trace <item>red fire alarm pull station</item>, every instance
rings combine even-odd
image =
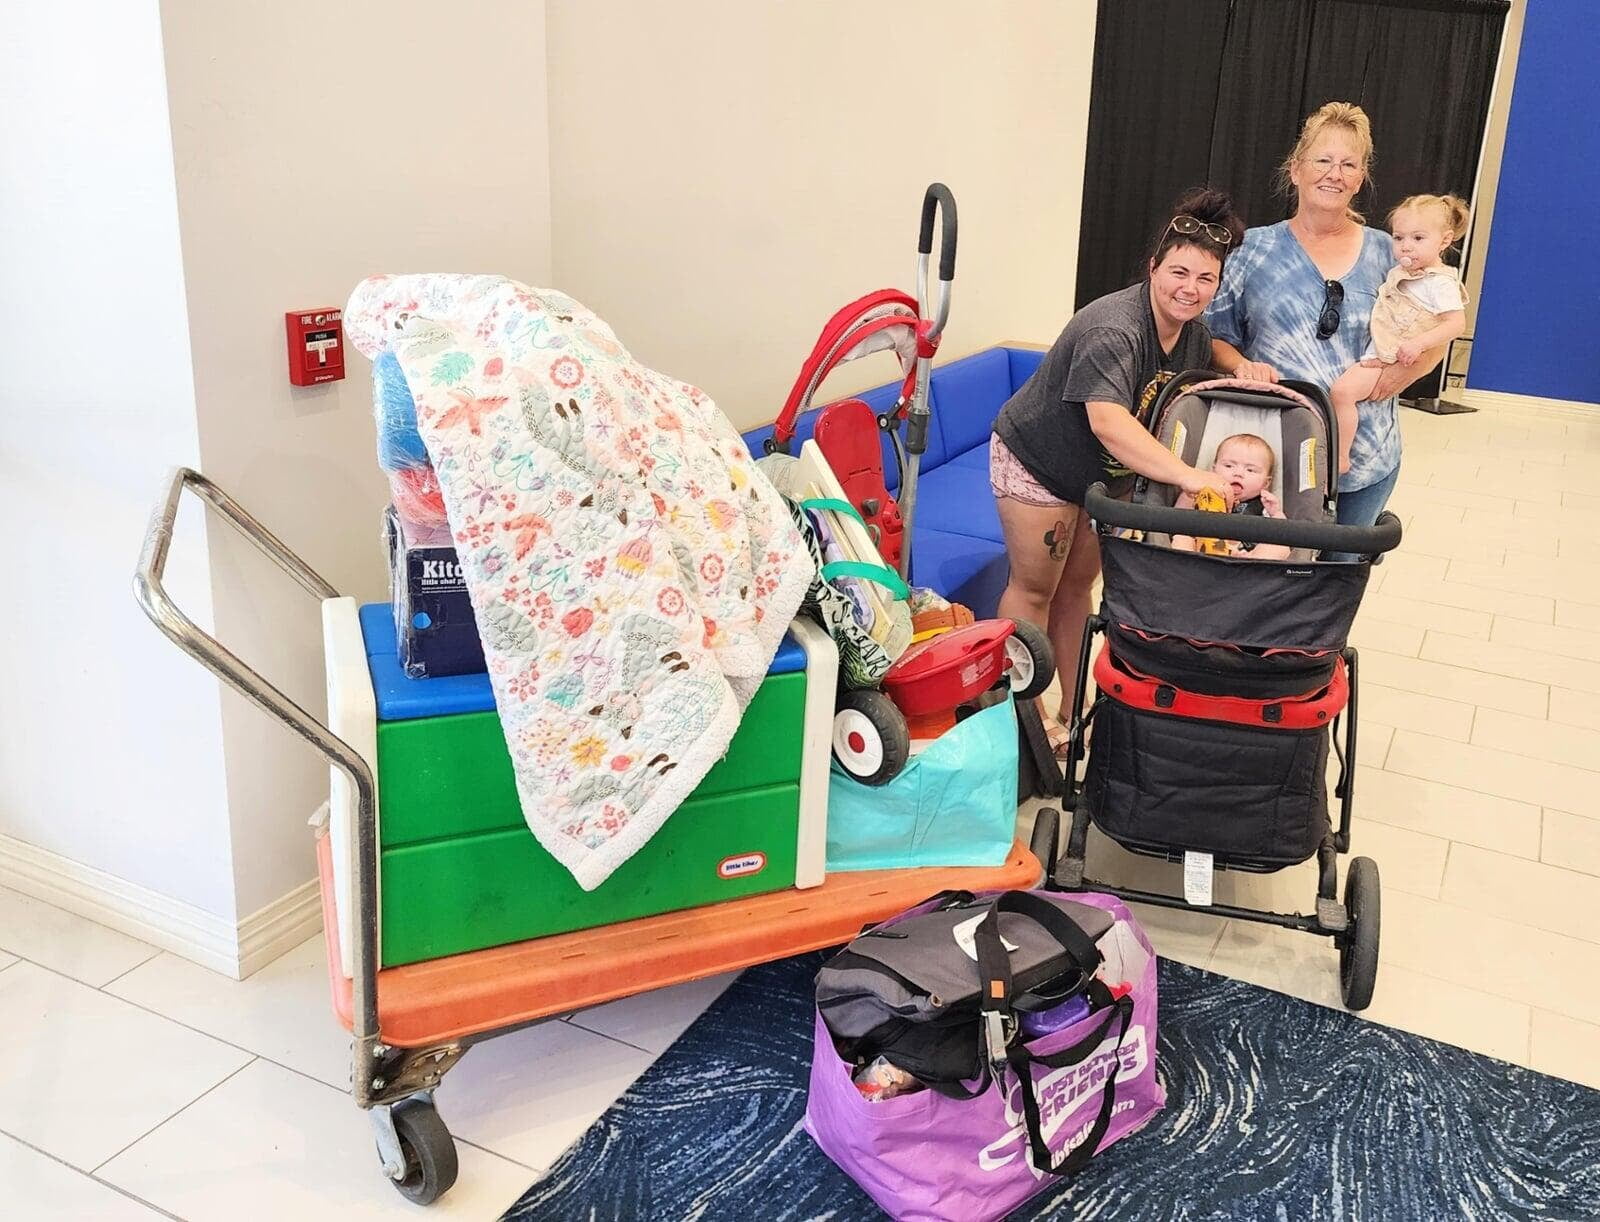
[[[290,382],[297,386],[309,386],[342,379],[344,375],[344,349],[340,309],[320,308],[288,312],[285,316]]]

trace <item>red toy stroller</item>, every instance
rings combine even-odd
[[[955,201],[944,183],[930,185],[923,202],[918,250],[916,299],[895,289],[881,289],[845,306],[830,319],[801,370],[766,443],[766,452],[789,454],[799,420],[827,375],[842,363],[892,348],[900,360],[904,381],[897,404],[880,416],[863,400],[849,397],[820,409],[813,439],[886,564],[908,577],[919,465],[927,444],[932,361],[949,313],[957,235]],[[880,690],[842,690],[835,715],[834,756],[851,777],[868,785],[884,784],[900,772],[909,757],[911,737],[932,738],[945,731],[988,690],[1007,681],[1018,702],[1029,701],[1046,690],[1054,673],[1053,654],[1044,630],[1027,622],[998,619],[974,623],[963,607],[917,617],[913,643],[892,665]],[[932,318],[928,317],[928,277],[936,212],[942,217],[938,299]],[[891,496],[885,481],[880,433],[887,434],[900,474],[900,499]]]

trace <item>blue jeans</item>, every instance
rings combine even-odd
[[[1384,508],[1398,481],[1400,469],[1398,464],[1391,473],[1376,483],[1361,489],[1340,493],[1337,502],[1337,522],[1342,525],[1373,525]],[[1353,562],[1360,558],[1354,553],[1325,553],[1323,559],[1332,561]]]

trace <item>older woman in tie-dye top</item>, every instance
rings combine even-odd
[[[1379,289],[1396,260],[1390,235],[1365,226],[1349,205],[1364,183],[1373,150],[1368,118],[1358,105],[1330,101],[1307,119],[1295,148],[1280,171],[1281,181],[1295,191],[1297,209],[1289,221],[1248,230],[1238,251],[1228,261],[1220,288],[1204,318],[1213,335],[1213,364],[1233,376],[1277,381],[1280,377],[1310,382],[1326,389],[1365,352],[1369,339],[1369,320]],[[1373,524],[1397,482],[1402,450],[1395,397],[1361,403],[1349,470],[1339,481],[1338,520],[1346,524]]]

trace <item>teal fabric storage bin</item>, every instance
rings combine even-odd
[[[997,866],[1005,861],[1015,838],[1018,777],[1018,731],[1014,704],[1009,698],[962,721],[912,758],[903,772],[882,787],[866,787],[854,781],[833,761],[830,773],[827,848],[828,872],[940,866]]]

